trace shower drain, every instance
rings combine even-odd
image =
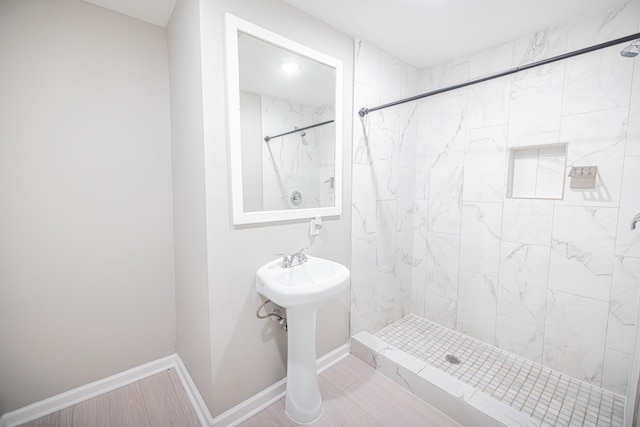
[[[455,356],[450,354],[448,355],[446,355],[445,358],[448,362],[452,364],[457,365],[461,364],[461,360]]]

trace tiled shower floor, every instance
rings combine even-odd
[[[391,360],[407,361],[409,370],[423,378],[440,378],[446,381],[447,377],[435,372],[434,368],[473,388],[468,395],[478,392],[484,398],[483,403],[498,401],[498,406],[506,405],[525,417],[510,418],[508,425],[567,426],[623,426],[624,397],[580,381],[518,356],[494,347],[415,315],[409,315],[369,337],[364,333],[357,334],[353,339],[359,344],[373,343],[374,351]],[[447,361],[446,355],[453,355],[461,361],[460,365]],[[496,418],[504,425],[505,419]],[[477,396],[469,402],[478,401]]]

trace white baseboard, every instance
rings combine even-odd
[[[282,398],[285,394],[286,378],[264,390],[223,413],[212,420],[211,427],[228,427],[235,426],[256,414]]]
[[[318,373],[321,373],[330,367],[334,365],[342,360],[347,357],[350,353],[350,349],[349,344],[345,344],[319,358],[317,362],[318,366]]]
[[[176,366],[176,371],[185,391],[186,391],[190,402],[196,413],[202,426],[205,427],[213,425],[213,418],[203,399],[188,372],[183,362],[177,353],[175,356]]]
[[[0,417],[0,427],[15,427],[69,407],[171,368],[175,368],[179,378],[198,417],[203,427],[209,426],[213,427],[234,426],[253,416],[283,397],[286,389],[286,378],[230,409],[217,417],[213,418],[181,359],[177,354],[168,356],[60,394],[5,414]],[[318,372],[322,372],[349,355],[349,345],[345,344],[330,352],[317,360]]]
[[[286,386],[286,378],[228,410],[213,419],[210,425],[213,427],[232,427],[250,418],[285,396]],[[345,344],[318,359],[317,364],[319,373],[327,369],[349,355],[349,345]]]
[[[83,386],[71,390],[21,408],[4,414],[0,419],[0,427],[15,427],[39,418],[116,389],[176,366],[176,355],[171,355],[128,370]]]

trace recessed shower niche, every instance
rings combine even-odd
[[[565,172],[567,147],[566,143],[538,146],[517,147],[509,149],[507,185],[507,198],[558,199],[563,199]]]

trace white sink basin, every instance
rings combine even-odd
[[[316,421],[322,414],[322,403],[317,374],[316,351],[316,315],[319,306],[338,296],[348,285],[350,273],[346,267],[338,263],[320,258],[308,256],[307,261],[302,264],[287,268],[281,267],[282,259],[276,259],[259,268],[256,274],[256,288],[258,292],[279,306],[286,308],[288,335],[287,377],[285,411],[294,422],[306,424]]]
[[[287,377],[285,411],[292,420],[301,424],[307,424],[315,421],[322,415],[322,403],[317,374],[316,351],[316,315],[319,306],[338,296],[348,285],[350,273],[346,267],[338,263],[324,259],[308,256],[307,261],[302,264],[287,268],[281,267],[281,259],[274,260],[259,268],[256,274],[256,288],[258,292],[279,306],[286,308],[288,335]]]
[[[256,273],[256,288],[258,292],[279,306],[286,308],[318,307],[334,298],[347,287],[350,273],[346,267],[338,263],[328,260],[311,256],[308,256],[308,262],[288,268],[280,267],[281,260],[277,259],[262,266]]]

